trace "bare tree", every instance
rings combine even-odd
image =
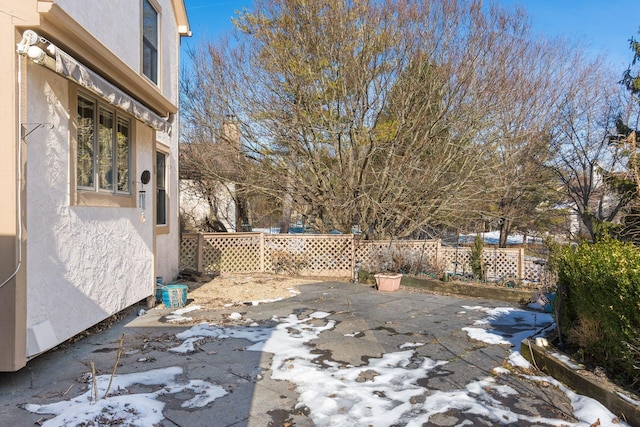
[[[430,2],[407,0],[299,1],[289,0],[255,0],[253,11],[244,11],[236,18],[236,39],[205,43],[192,53],[192,74],[183,78],[183,106],[187,143],[201,143],[193,153],[193,168],[204,176],[229,180],[216,161],[204,166],[203,145],[222,147],[221,125],[229,114],[234,117],[241,137],[237,156],[224,156],[226,164],[233,164],[234,176],[247,189],[281,201],[283,212],[291,208],[307,216],[320,232],[335,229],[348,232],[356,225],[369,237],[408,236],[428,229],[428,225],[454,226],[482,216],[500,190],[505,201],[509,197],[504,182],[526,178],[517,174],[517,163],[534,157],[545,141],[541,136],[545,102],[544,71],[553,72],[554,57],[541,64],[534,83],[527,83],[526,72],[532,66],[522,61],[523,51],[536,60],[545,58],[532,52],[545,46],[531,44],[526,16],[520,11],[510,13],[495,7],[486,12],[477,1],[449,0]],[[496,153],[506,141],[519,152],[512,176],[496,182]],[[516,78],[504,70],[516,72]]]
[[[561,105],[560,120],[553,134],[553,148],[555,152],[551,165],[553,171],[560,180],[571,207],[579,222],[578,236],[594,242],[602,233],[602,226],[614,220],[629,200],[626,196],[613,192],[605,183],[604,174],[622,171],[624,167],[619,151],[611,143],[611,137],[616,135],[616,120],[628,113],[630,105],[622,95],[621,88],[606,69],[601,60],[597,60],[581,68],[576,68],[574,77],[566,86],[567,93]]]
[[[640,42],[632,37],[629,47],[633,54],[631,64],[625,72],[620,83],[626,88],[630,107],[627,115],[621,115],[616,123],[617,133],[610,142],[616,149],[620,150],[621,156],[626,162],[626,169],[623,173],[607,172],[605,176],[612,189],[620,195],[629,199],[629,203],[623,209],[620,222],[621,226],[617,238],[630,241],[640,247],[640,163],[639,159],[640,131],[640,70],[637,65],[640,58]]]
[[[493,196],[487,217],[498,224],[500,232],[499,247],[506,247],[507,239],[514,227],[527,234],[544,216],[547,220],[552,212],[538,208],[555,200],[553,185],[555,181],[553,174],[544,166],[550,155],[550,134],[557,121],[559,101],[564,93],[564,81],[572,75],[575,65],[581,61],[581,51],[564,40],[530,40],[523,34],[513,41],[514,47],[497,49],[493,54],[512,66],[498,70],[501,90],[495,92],[489,106],[497,137],[490,152],[495,168],[487,186],[493,190]]]

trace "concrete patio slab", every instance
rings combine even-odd
[[[308,364],[313,375],[328,375],[337,384],[351,376],[359,377],[354,383],[335,391],[335,403],[330,391],[322,400],[326,404],[347,404],[340,393],[359,392],[356,387],[378,384],[376,378],[385,373],[379,359],[384,355],[411,354],[407,362],[394,367],[415,376],[419,366],[430,360],[441,364],[425,371],[411,387],[411,398],[405,402],[391,402],[386,397],[385,384],[373,390],[390,409],[409,404],[398,425],[409,425],[412,418],[424,419],[431,409],[427,404],[440,395],[452,402],[466,392],[476,400],[486,387],[488,403],[493,398],[522,420],[532,417],[530,422],[520,421],[518,425],[540,425],[534,418],[545,417],[576,423],[569,398],[562,391],[516,374],[496,373],[496,368],[505,366],[512,350],[509,345],[491,345],[471,339],[463,329],[486,317],[484,313],[463,307],[518,307],[502,301],[406,292],[381,293],[368,286],[336,282],[300,286],[301,295],[273,303],[194,312],[194,316],[206,319],[212,325],[230,330],[246,330],[248,318],[274,337],[284,318],[307,319],[299,331],[283,330],[277,333],[294,335],[313,326],[327,328],[303,346],[314,359],[304,363],[291,358],[291,369]],[[0,373],[0,420],[6,425],[23,426],[50,419],[52,415],[35,414],[22,408],[25,403],[42,404],[57,402],[77,396],[89,389],[86,380],[92,361],[98,374],[110,373],[113,368],[123,333],[124,343],[117,374],[141,373],[160,368],[177,367],[181,369],[178,378],[183,381],[202,381],[225,390],[225,395],[198,409],[182,407],[195,394],[188,390],[158,397],[164,404],[162,426],[221,426],[303,426],[325,425],[316,417],[318,408],[308,406],[302,395],[304,388],[298,379],[275,379],[274,375],[283,376],[282,368],[273,365],[274,354],[264,351],[252,351],[253,341],[243,338],[205,338],[199,341],[192,352],[178,353],[170,350],[184,343],[175,334],[191,329],[192,324],[171,324],[163,320],[170,310],[151,309],[139,317],[134,308],[129,315],[105,330],[37,357],[17,373]],[[429,425],[492,425],[496,422],[490,416],[475,414],[461,407],[447,407],[428,416]],[[228,316],[235,312],[242,314],[241,320],[232,322]],[[328,312],[328,317],[310,318],[316,312]],[[147,390],[147,386],[137,385],[136,390]]]

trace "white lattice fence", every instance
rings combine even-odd
[[[399,270],[406,273],[443,272],[462,274],[470,274],[470,247],[442,247],[439,240],[425,241],[362,241],[351,235],[265,235],[261,233],[204,233],[198,234],[182,234],[180,268],[206,272],[282,272],[316,276],[339,277],[352,277],[356,261],[362,262],[362,269],[372,272],[384,269]],[[483,255],[487,280],[520,279],[530,282],[539,283],[548,279],[544,264],[524,259],[524,249],[506,249],[484,248]]]
[[[526,260],[524,267],[525,276],[526,280],[534,282],[538,282],[542,280],[542,275],[543,277],[541,266],[533,263],[532,261]]]
[[[262,251],[262,234],[258,233],[208,233],[200,235],[200,242],[199,265],[197,270],[208,273],[215,272],[257,272],[262,271],[261,261]]]
[[[199,270],[198,261],[198,242],[199,234],[183,234],[181,239],[180,252],[180,262],[179,266],[182,270],[186,269]]]
[[[265,271],[278,272],[284,271],[311,276],[351,277],[353,269],[352,263],[353,237],[346,235],[310,235],[306,236],[296,235],[266,235],[264,249],[264,265]]]
[[[525,280],[536,283],[539,283],[543,285],[550,285],[555,284],[556,278],[547,268],[546,264],[546,260],[540,259],[526,259],[524,263],[524,274]]]
[[[471,250],[467,247],[441,247],[439,251],[439,266],[445,273],[463,275],[471,274]]]
[[[520,249],[485,249],[483,251],[483,259],[485,270],[485,279],[490,281],[508,279],[519,279],[521,276],[519,269],[522,253]]]
[[[430,241],[420,240],[403,240],[399,241],[361,241],[356,243],[355,250],[355,254],[356,260],[362,262],[362,269],[372,272],[383,270],[387,270],[402,271],[406,273],[413,272],[421,272],[428,271],[434,268],[438,254],[438,250],[440,246],[439,241],[434,240]]]

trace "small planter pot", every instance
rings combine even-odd
[[[385,291],[390,292],[398,290],[401,282],[402,274],[386,273],[379,273],[374,276],[376,280],[377,289],[381,291]]]

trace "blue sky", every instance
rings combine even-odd
[[[589,53],[604,53],[613,67],[622,71],[629,65],[631,58],[628,41],[632,37],[640,38],[637,31],[640,27],[640,0],[498,0],[498,3],[510,9],[518,5],[527,10],[532,20],[534,31],[549,36],[564,35],[572,39],[582,40],[590,47]],[[183,40],[183,47],[196,46],[203,37],[214,38],[232,28],[230,19],[234,14],[234,10],[252,6],[250,0],[185,0],[193,36]]]

